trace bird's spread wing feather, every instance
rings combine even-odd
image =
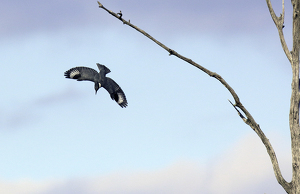
[[[113,80],[111,78],[107,77],[107,81],[103,86],[109,93],[112,99],[116,101],[122,108],[127,106],[128,103],[125,95],[123,91],[119,85]]]
[[[95,70],[87,67],[74,67],[76,68],[72,68],[64,73],[65,77],[68,78],[73,79],[77,79],[77,81],[84,81],[82,80],[93,81],[94,83],[95,79],[95,76],[99,73]]]
[[[104,65],[97,63],[96,64],[100,72],[103,71],[104,72],[104,76],[105,75],[111,72],[109,68],[108,68]]]

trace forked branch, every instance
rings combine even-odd
[[[284,4],[284,0],[282,0],[282,12],[279,17],[277,17],[272,7],[270,0],[266,0],[269,11],[274,22],[277,28],[279,35],[282,47],[289,61],[291,62],[292,58],[292,56],[289,50],[285,40],[283,32],[284,24],[285,11]]]
[[[213,77],[223,84],[231,94],[235,101],[235,104],[230,102],[238,113],[245,123],[251,127],[258,135],[262,141],[266,148],[271,160],[276,177],[279,183],[283,185],[287,186],[288,184],[282,176],[275,153],[269,141],[254,119],[240,101],[238,96],[231,86],[218,74],[209,70],[193,61],[192,60],[181,55],[175,51],[169,48],[154,38],[143,30],[134,25],[130,21],[126,21],[122,16],[124,15],[121,12],[118,14],[111,11],[106,8],[98,1],[99,7],[103,9],[116,18],[120,20],[125,24],[133,28],[141,33],[153,41],[168,52],[170,56],[171,54],[179,58],[196,67],[205,73],[212,77]],[[243,115],[239,110],[240,110],[245,114]]]

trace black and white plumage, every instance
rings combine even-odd
[[[78,81],[91,81],[95,83],[94,87],[95,89],[95,93],[97,93],[98,89],[102,87],[104,87],[108,92],[113,100],[115,100],[122,108],[127,106],[127,100],[125,95],[123,91],[119,85],[112,79],[108,77],[106,77],[106,74],[111,72],[107,67],[98,63],[97,64],[97,65],[99,69],[99,74],[96,70],[86,67],[76,67],[72,68],[64,73],[65,78],[75,79]]]

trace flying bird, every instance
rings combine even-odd
[[[108,77],[106,77],[106,74],[111,72],[107,67],[98,63],[96,63],[98,67],[99,71],[99,73],[95,70],[91,68],[85,67],[76,67],[72,68],[64,73],[64,77],[72,79],[77,79],[77,81],[90,81],[94,82],[94,83],[95,95],[99,89],[99,88],[104,87],[108,92],[113,100],[115,100],[122,108],[127,106],[127,100],[125,95],[123,91],[119,85],[112,79]]]

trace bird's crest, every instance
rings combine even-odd
[[[98,67],[99,71],[104,71],[105,74],[107,74],[111,72],[110,69],[109,69],[104,65],[97,63],[96,63]]]

